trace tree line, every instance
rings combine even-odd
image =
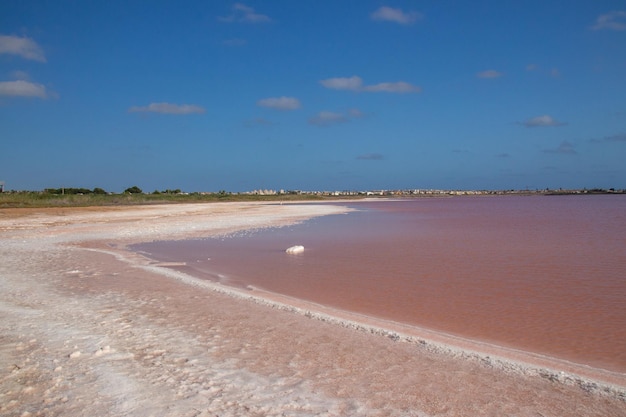
[[[71,187],[67,188],[63,187],[61,188],[48,188],[44,189],[44,193],[50,194],[61,195],[88,195],[92,194],[97,195],[114,194],[116,193],[109,192],[99,187],[94,188],[93,190],[85,188],[77,188]],[[143,194],[142,189],[136,186],[132,186],[124,190],[123,194]],[[153,194],[180,194],[182,190],[171,190],[167,190],[161,191],[154,190]]]

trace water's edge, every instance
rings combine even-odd
[[[544,378],[552,382],[576,387],[591,394],[609,396],[626,402],[626,375],[572,363],[558,359],[488,344],[413,326],[404,325],[371,317],[367,317],[346,311],[331,309],[302,300],[295,300],[281,295],[253,289],[246,291],[201,279],[156,263],[151,259],[122,247],[112,250],[84,247],[84,249],[111,255],[121,261],[142,269],[174,279],[184,284],[215,292],[289,313],[301,315],[311,319],[365,333],[378,337],[385,337],[396,342],[412,344],[419,350],[475,362],[483,366],[523,376]]]

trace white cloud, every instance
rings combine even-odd
[[[421,87],[412,85],[412,84],[400,81],[401,82],[386,82],[368,86],[363,87],[363,91],[372,92],[378,92],[401,93],[418,93],[422,91]]]
[[[239,22],[258,23],[271,22],[272,19],[266,15],[258,13],[251,7],[248,6],[241,3],[237,3],[232,7],[233,13],[226,17],[219,17],[218,20],[225,22]]]
[[[574,145],[566,141],[563,141],[557,148],[544,150],[545,153],[549,153],[567,155],[576,155],[577,151],[574,149]]]
[[[521,123],[523,125],[527,127],[543,127],[558,126],[562,126],[566,124],[555,119],[548,115],[541,115],[543,116],[538,116],[527,120]]]
[[[27,72],[19,70],[14,70],[11,75],[16,79],[19,80],[23,80],[27,81],[30,80],[30,76]]]
[[[28,97],[47,98],[48,95],[45,86],[38,84],[22,80],[15,81],[10,81],[0,82],[0,96]]]
[[[266,15],[260,14],[255,12],[254,8],[238,3],[233,6],[234,10],[242,15],[241,20],[249,22],[268,22],[272,20]]]
[[[478,73],[475,75],[479,78],[484,78],[488,79],[493,78],[498,78],[504,75],[503,74],[503,73],[492,69],[490,70],[486,70]]]
[[[528,64],[526,67],[526,71],[531,72],[535,72],[540,74],[552,76],[550,77],[555,78],[559,78],[561,77],[561,73],[559,69],[555,67],[551,68],[548,72],[548,70],[541,69],[539,65],[535,64]]]
[[[348,115],[352,118],[362,118],[366,117],[366,115],[358,109],[354,108],[348,111]]]
[[[357,76],[350,77],[342,77],[326,79],[320,81],[320,84],[325,87],[330,89],[356,91],[357,92],[378,92],[401,93],[418,93],[422,91],[421,87],[402,81],[396,82],[385,82],[373,85],[368,85],[364,86],[361,78]]]
[[[626,133],[620,133],[614,135],[603,137],[605,138],[597,139],[591,139],[591,142],[597,143],[614,142],[622,142],[626,143]]]
[[[405,24],[405,25],[414,23],[417,20],[422,18],[422,15],[420,13],[413,11],[405,12],[400,9],[393,8],[385,6],[382,6],[370,15],[373,20],[394,22],[400,24]]]
[[[261,107],[265,107],[270,108],[281,110],[295,110],[301,107],[300,101],[297,98],[281,96],[283,97],[275,97],[262,99],[257,101],[257,105]]]
[[[332,78],[319,81],[323,86],[330,89],[345,90],[359,91],[362,86],[362,79],[356,75],[351,77],[344,77]]]
[[[11,54],[20,56],[25,59],[33,60],[42,62],[46,62],[46,59],[42,49],[36,42],[29,38],[23,37],[4,35],[0,35],[0,53]]]
[[[342,123],[350,121],[352,119],[364,118],[366,115],[358,109],[354,108],[344,113],[327,111],[322,111],[313,117],[308,120],[309,124],[320,126],[328,126]]]
[[[128,109],[129,112],[149,112],[167,114],[174,114],[181,115],[185,114],[204,113],[205,109],[199,106],[195,105],[190,105],[186,104],[180,105],[163,102],[159,103],[152,103],[147,106],[134,106]]]
[[[348,118],[344,114],[327,111],[321,111],[315,116],[309,119],[309,123],[314,125],[321,126],[327,126],[335,124],[347,122]]]
[[[605,141],[610,142],[626,142],[626,134],[617,134],[615,135],[609,136],[604,138]]]
[[[274,122],[271,121],[264,118],[257,118],[249,120],[248,120],[244,122],[244,126],[247,127],[262,127],[262,126],[266,127],[273,126]]]
[[[613,11],[599,16],[596,20],[595,24],[590,28],[593,30],[601,30],[605,29],[610,30],[621,31],[626,30],[626,11]]]

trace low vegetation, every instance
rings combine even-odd
[[[110,193],[98,187],[92,190],[80,188],[47,189],[43,191],[6,191],[0,194],[0,208],[57,207],[79,207],[133,205],[206,202],[235,201],[295,201],[322,200],[326,197],[310,195],[300,195],[293,193],[270,195],[237,194],[224,191],[212,193],[184,193],[179,190],[173,190],[155,191],[151,193],[145,193],[139,188],[135,186],[127,189],[122,193]]]
[[[280,193],[265,191],[254,193],[233,193],[223,190],[211,193],[201,192],[184,193],[179,189],[156,190],[150,193],[146,193],[137,186],[128,187],[123,193],[112,193],[100,188],[89,189],[81,188],[63,188],[55,189],[51,188],[40,191],[10,191],[0,192],[0,208],[75,207],[108,206],[139,205],[154,204],[235,201],[261,201],[274,202],[297,201],[313,201],[343,199],[358,199],[366,197],[403,198],[496,195],[577,195],[600,194],[626,194],[626,189],[602,189],[598,188],[575,190],[552,189],[538,190],[471,191],[437,190],[408,190],[365,192],[305,192],[289,191]]]

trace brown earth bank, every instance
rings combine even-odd
[[[168,270],[124,249],[126,244],[144,241],[203,236],[251,228],[289,224],[313,217],[346,211],[338,205],[306,204],[219,203],[115,208],[0,210],[0,416],[56,415],[102,416],[275,416],[626,416],[625,375],[578,368],[559,362],[383,322],[252,290],[240,292]]]

